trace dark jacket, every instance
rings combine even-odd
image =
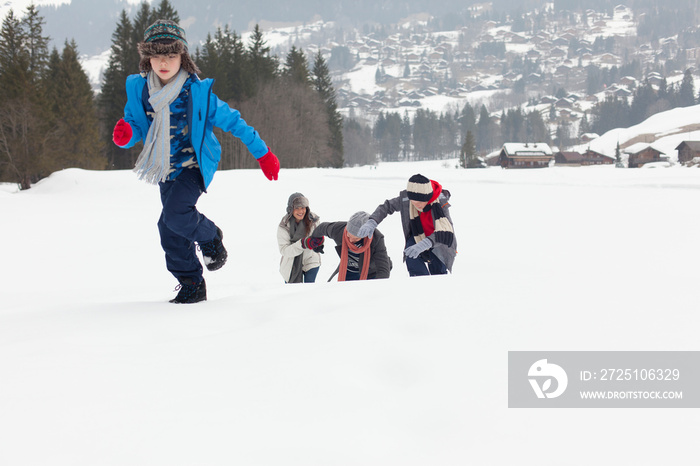
[[[368,279],[378,279],[389,278],[392,264],[387,252],[384,240],[384,236],[380,231],[375,229],[370,247],[370,262],[368,272]],[[333,239],[336,244],[336,252],[341,256],[343,238],[347,222],[323,222],[318,225],[310,236],[317,237],[326,236]],[[362,267],[364,259],[364,253],[360,255],[360,267]],[[337,268],[333,275],[339,272]]]
[[[402,190],[396,198],[386,200],[384,203],[380,204],[370,216],[377,224],[381,223],[386,217],[398,211],[401,215],[401,221],[404,237],[406,240],[413,234],[410,230],[410,216],[409,211],[410,201],[406,190]],[[455,258],[457,245],[456,236],[452,236],[451,244],[447,245],[440,242],[435,239],[434,234],[428,237],[433,243],[432,251],[446,266],[451,273]],[[438,199],[439,200],[445,215],[451,224],[453,223],[449,212],[449,206],[450,192],[444,188]]]

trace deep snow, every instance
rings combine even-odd
[[[697,463],[697,410],[688,409],[508,409],[507,404],[507,351],[522,350],[699,350],[697,290],[700,171],[693,169],[552,168],[526,171],[493,169],[454,170],[455,161],[384,164],[371,168],[281,170],[279,182],[268,182],[258,170],[220,171],[198,207],[224,229],[230,261],[221,271],[206,274],[210,301],[190,306],[168,304],[175,282],[165,269],[156,226],[159,210],[158,189],[138,181],[130,171],[93,172],[71,169],[58,172],[23,193],[5,185],[0,191],[3,293],[0,308],[0,465],[453,465],[476,464],[511,465],[688,465]],[[369,210],[404,187],[408,176],[418,172],[437,180],[452,192],[452,213],[460,247],[453,276],[409,278],[401,261],[402,244],[398,214],[381,224],[394,265],[390,280],[356,283],[325,282],[339,260],[328,246],[317,284],[284,285],[279,274],[275,232],[290,192],[303,191],[323,221],[345,220],[357,210]]]

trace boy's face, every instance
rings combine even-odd
[[[181,65],[181,55],[177,54],[170,54],[166,55],[156,55],[150,58],[151,67],[164,85],[168,83],[179,72]]]
[[[410,201],[417,210],[422,212],[428,203],[429,202],[423,202],[412,200],[410,200]]]
[[[346,231],[346,234],[350,242],[355,243],[356,243],[363,239],[362,238],[355,236]]]

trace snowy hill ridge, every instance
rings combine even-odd
[[[627,128],[617,128],[609,131],[588,143],[576,146],[571,150],[584,152],[589,148],[602,154],[614,157],[618,141],[622,152],[634,144],[642,143],[651,145],[661,151],[672,161],[677,161],[678,155],[676,148],[682,141],[700,141],[700,104],[688,107],[680,107],[653,115],[641,123]]]
[[[508,409],[507,351],[526,350],[698,350],[697,270],[700,250],[678,238],[700,236],[700,218],[696,213],[700,171],[679,167],[662,170],[622,170],[611,167],[559,168],[536,170],[456,170],[451,161],[381,164],[374,168],[280,170],[279,181],[269,183],[258,170],[220,171],[198,207],[224,229],[230,262],[218,272],[206,274],[210,301],[192,306],[168,304],[175,282],[165,269],[156,224],[160,209],[157,188],[138,181],[131,171],[94,172],[72,169],[57,172],[27,191],[0,190],[0,216],[8,220],[0,230],[3,254],[0,283],[4,283],[0,325],[0,463],[10,465],[202,465],[406,466],[480,464],[560,465],[691,464],[696,458],[694,418],[682,409]],[[397,193],[416,171],[441,182],[452,194],[451,211],[460,248],[452,276],[409,278],[402,262],[403,239],[397,214],[380,223],[394,267],[389,280],[348,283],[326,282],[339,260],[328,243],[317,284],[285,285],[279,275],[276,230],[290,192],[302,191],[323,221],[345,220],[357,210],[368,210]],[[547,438],[547,457],[542,456],[542,438]]]

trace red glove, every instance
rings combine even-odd
[[[268,152],[262,157],[258,160],[261,169],[266,177],[270,180],[277,180],[280,167],[278,158],[268,149]]]
[[[308,237],[302,240],[302,247],[308,249],[315,249],[322,245],[324,241],[324,237]]]
[[[124,119],[120,119],[116,124],[113,131],[113,140],[115,144],[119,146],[123,146],[127,144],[131,139],[133,134],[131,126]]]

